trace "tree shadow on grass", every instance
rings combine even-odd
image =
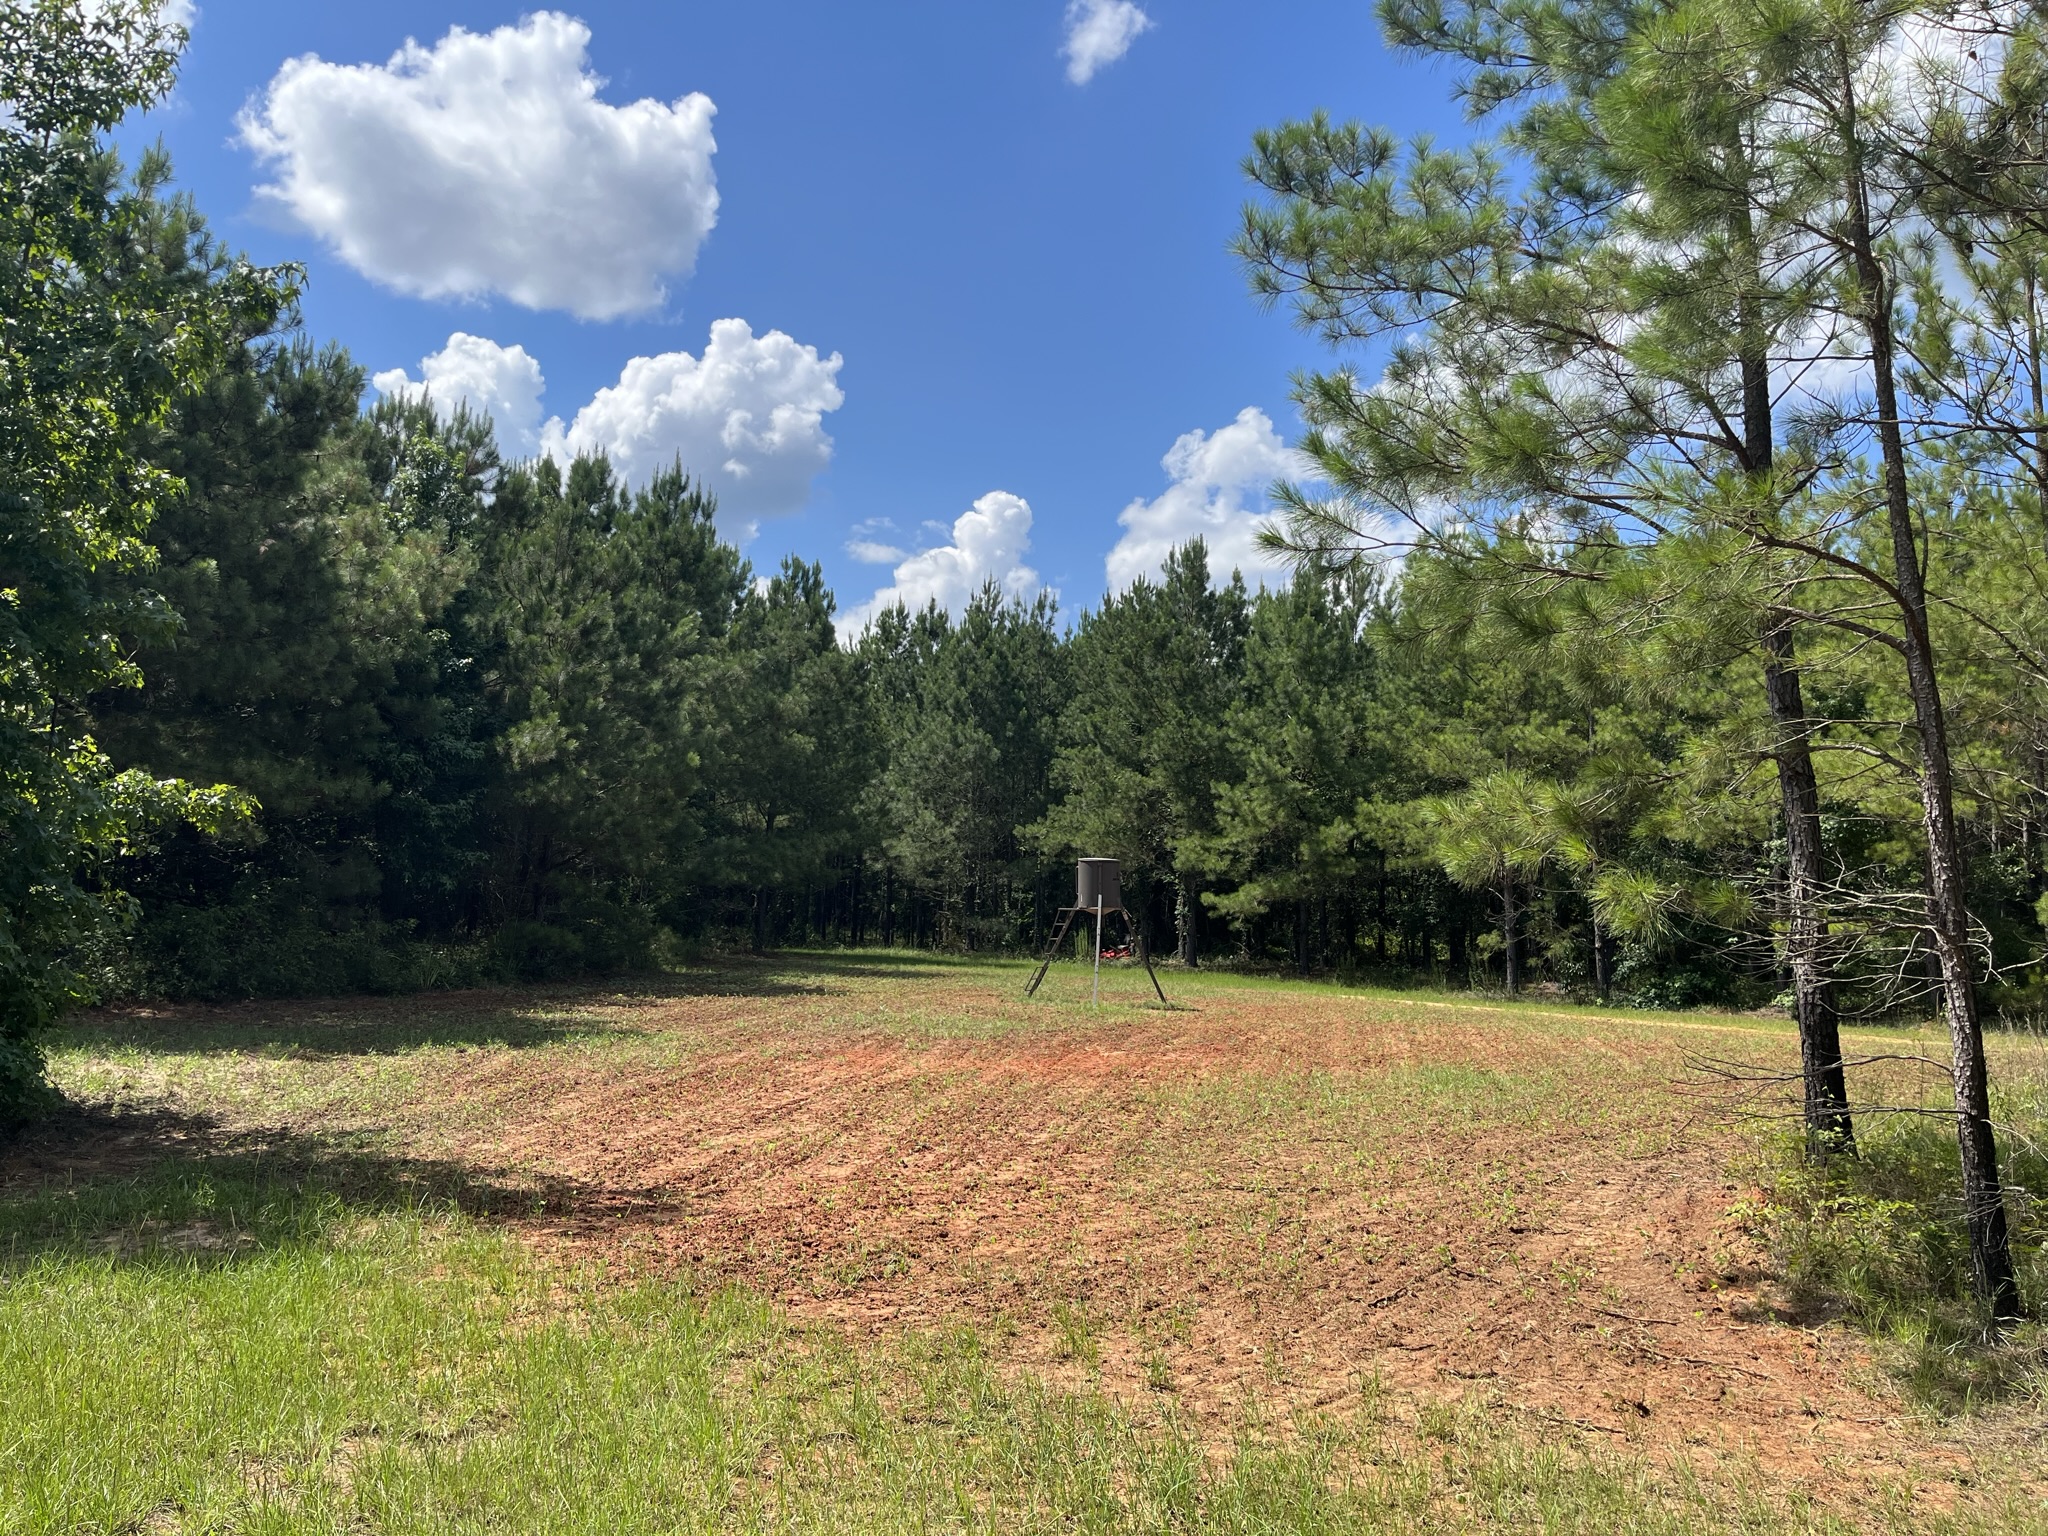
[[[933,980],[1004,967],[1017,970],[1035,964],[1033,957],[1017,955],[974,955],[929,951],[873,950],[787,950],[747,959],[746,963],[799,974],[836,979],[888,979]]]
[[[685,971],[653,973],[574,983],[554,983],[384,997],[261,1000],[224,1005],[178,1004],[97,1009],[69,1020],[52,1039],[57,1048],[102,1054],[133,1050],[152,1054],[279,1053],[308,1057],[394,1054],[422,1048],[460,1046],[530,1049],[580,1039],[644,1033],[620,1007],[699,998],[775,999],[822,995],[855,980],[934,980],[987,965],[987,960],[896,952],[789,951],[762,956],[725,957]]]
[[[626,1023],[579,1014],[572,999],[544,1004],[487,994],[469,993],[397,1000],[379,999],[255,1003],[225,1007],[170,1007],[98,1010],[67,1022],[51,1039],[52,1047],[101,1055],[133,1051],[151,1055],[286,1054],[303,1058],[386,1055],[433,1047],[531,1049],[573,1040],[639,1033]]]
[[[161,1111],[118,1111],[88,1106],[69,1108],[0,1141],[0,1275],[49,1258],[97,1257],[120,1263],[231,1264],[283,1248],[317,1246],[366,1218],[405,1214],[466,1216],[494,1222],[564,1217],[619,1220],[653,1213],[674,1202],[668,1191],[619,1189],[383,1151],[370,1137],[229,1129],[210,1117]]]
[[[54,1046],[97,1054],[132,1050],[155,1054],[286,1053],[308,1057],[394,1054],[427,1047],[463,1046],[529,1049],[574,1040],[644,1033],[619,1007],[677,999],[716,997],[770,998],[809,995],[825,990],[831,968],[733,960],[689,972],[647,974],[584,982],[509,986],[412,995],[317,999],[270,999],[228,1004],[165,1004],[101,1008],[71,1018],[53,1035]]]

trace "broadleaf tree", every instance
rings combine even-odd
[[[163,239],[182,240],[159,198],[169,167],[153,152],[127,177],[106,138],[126,116],[160,101],[171,88],[183,35],[154,0],[110,0],[93,6],[24,0],[0,9],[0,266],[0,1116],[20,1113],[40,1092],[39,1031],[84,993],[78,958],[100,929],[125,915],[126,903],[96,873],[163,824],[182,817],[215,824],[244,805],[235,793],[116,770],[82,723],[86,695],[137,676],[117,640],[123,618],[100,576],[146,564],[152,514],[179,486],[137,454],[142,431],[234,348],[275,325],[295,296],[291,273],[187,260],[183,248],[166,260]]]

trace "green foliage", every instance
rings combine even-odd
[[[1180,957],[1191,964],[1197,957],[1198,888],[1207,866],[1202,848],[1216,833],[1219,786],[1233,782],[1241,771],[1227,723],[1244,682],[1244,650],[1251,606],[1239,574],[1213,588],[1206,547],[1198,540],[1169,554],[1157,584],[1144,576],[1082,618],[1067,649],[1067,668],[1075,686],[1059,717],[1059,751],[1052,767],[1056,798],[1032,840],[1048,852],[1123,860],[1125,884],[1143,891],[1155,881],[1173,885]]]
[[[975,596],[956,624],[934,606],[915,616],[900,607],[881,615],[862,637],[858,651],[882,752],[866,811],[891,877],[902,876],[931,892],[931,931],[945,942],[972,948],[1015,942],[1018,899],[1028,879],[1036,897],[1045,894],[1042,867],[1030,855],[1025,829],[1043,818],[1050,802],[1058,722],[1068,697],[1071,660],[1054,627],[1054,604],[1044,595],[1028,605],[989,586]]]
[[[775,577],[749,590],[736,610],[714,702],[716,728],[708,753],[709,834],[700,857],[701,877],[711,884],[739,884],[754,891],[753,938],[756,948],[766,945],[767,889],[815,882],[852,837],[858,801],[872,767],[866,709],[854,660],[837,645],[833,603],[818,567],[791,557]]]
[[[1883,1362],[1920,1401],[1935,1412],[1954,1413],[2008,1399],[2037,1400],[2048,1387],[2039,1326],[1989,1338],[1972,1292],[1967,1237],[1953,1196],[1954,1130],[1930,1103],[1889,1117],[1867,1117],[1859,1132],[1857,1158],[1812,1162],[1794,1145],[1773,1145],[1760,1161],[1760,1195],[1738,1211],[1772,1256],[1790,1308],[1798,1316],[1847,1314],[1883,1342]],[[2010,1151],[2005,1176],[2017,1191],[2013,1242],[2022,1290],[2037,1312],[2048,1292],[2048,1209],[2034,1193],[2047,1177],[2048,1076],[2038,1047],[2002,1082],[1998,1108]]]
[[[134,668],[113,639],[122,616],[98,578],[145,564],[149,521],[179,489],[175,475],[136,456],[134,442],[175,397],[275,320],[293,296],[289,276],[206,257],[203,233],[183,211],[158,200],[168,168],[152,153],[128,182],[102,138],[128,113],[158,101],[170,88],[181,35],[148,0],[89,7],[34,0],[0,12],[0,240],[10,253],[0,291],[0,840],[0,1121],[22,1114],[41,1094],[37,1034],[87,990],[77,956],[129,911],[120,891],[100,878],[107,865],[181,817],[217,827],[247,803],[225,787],[204,791],[137,771],[120,771],[82,726],[79,705],[91,690],[134,681]]]
[[[1292,903],[1296,918],[1296,964],[1306,970],[1309,902],[1343,884],[1358,868],[1363,849],[1354,822],[1356,806],[1384,776],[1391,755],[1373,710],[1375,651],[1366,634],[1376,595],[1371,589],[1328,583],[1308,576],[1283,593],[1266,595],[1253,608],[1245,648],[1245,677],[1225,721],[1226,741],[1240,774],[1218,788],[1217,831],[1204,845],[1208,870],[1229,879],[1233,889],[1205,897],[1211,909],[1236,917],[1261,913],[1277,902]]]
[[[488,802],[491,869],[479,898],[485,922],[545,922],[563,902],[602,896],[631,907],[650,900],[643,884],[689,846],[703,815],[698,805],[705,746],[715,729],[706,701],[746,575],[736,553],[715,536],[712,501],[676,469],[629,495],[602,460],[579,459],[562,475],[550,461],[514,470],[498,484],[481,545],[473,603],[463,635],[473,657],[492,737]]]

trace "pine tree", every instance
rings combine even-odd
[[[713,500],[676,468],[630,495],[602,459],[578,458],[564,474],[550,461],[512,471],[499,483],[482,552],[471,631],[482,684],[495,718],[491,732],[499,762],[490,798],[496,845],[489,926],[518,925],[514,943],[533,946],[521,963],[526,970],[615,966],[643,958],[663,895],[679,869],[693,869],[702,837],[701,770],[719,742],[727,642],[747,585],[743,562],[715,533]]]
[[[157,557],[148,571],[117,574],[112,587],[160,621],[142,626],[134,642],[143,685],[94,698],[96,729],[115,761],[181,777],[230,781],[254,797],[260,809],[251,834],[227,842],[184,834],[137,870],[145,964],[157,982],[214,994],[280,984],[250,946],[320,945],[319,935],[382,921],[386,905],[405,906],[392,884],[390,819],[421,786],[405,762],[429,751],[446,726],[440,692],[447,662],[443,620],[473,565],[460,536],[476,514],[490,460],[487,433],[466,444],[417,409],[358,418],[364,376],[343,354],[296,343],[251,346],[179,402],[148,454],[186,488],[151,528]],[[185,921],[208,908],[235,908],[232,922]],[[411,851],[446,872],[451,849]]]
[[[1213,589],[1205,546],[1198,539],[1168,555],[1158,583],[1143,577],[1081,619],[1067,652],[1075,696],[1060,716],[1060,749],[1052,770],[1059,799],[1033,836],[1043,846],[1069,854],[1115,857],[1123,861],[1127,896],[1157,880],[1171,887],[1179,959],[1190,967],[1198,962],[1203,841],[1215,833],[1217,785],[1237,776],[1225,723],[1240,686],[1249,605],[1241,577]]]
[[[1210,875],[1228,878],[1232,888],[1205,896],[1210,909],[1244,923],[1283,903],[1293,914],[1292,958],[1298,971],[1309,969],[1313,912],[1356,879],[1366,847],[1357,825],[1358,806],[1385,772],[1390,748],[1373,707],[1375,658],[1366,630],[1379,596],[1372,583],[1329,578],[1309,572],[1283,592],[1262,592],[1252,605],[1245,649],[1244,680],[1224,725],[1231,760],[1240,767],[1236,778],[1218,787],[1217,830],[1194,847]]]
[[[870,740],[853,658],[839,646],[833,622],[834,607],[818,567],[790,557],[772,580],[748,590],[737,606],[710,699],[711,736],[704,746],[707,836],[698,867],[706,884],[737,885],[751,892],[753,943],[757,950],[768,946],[770,906],[778,892],[804,889],[822,877],[832,857],[854,845]]]
[[[972,598],[956,624],[938,609],[881,615],[859,646],[882,739],[880,768],[868,814],[883,829],[882,852],[889,869],[936,899],[951,942],[978,947],[1014,943],[1022,927],[1033,934],[1044,915],[1044,872],[1024,832],[1044,817],[1053,794],[1052,771],[1058,721],[1068,698],[1068,658],[1054,629],[1054,602],[1043,594],[1028,604],[1005,596],[992,584]],[[1030,889],[1029,925],[1019,900]]]
[[[1336,502],[1297,501],[1295,538],[1308,559],[1343,553],[1390,513],[1432,539],[1432,508],[1454,500],[1537,545],[1594,551],[1651,539],[1678,555],[1667,570],[1711,574],[1700,589],[1725,604],[1730,574],[1746,577],[1736,602],[1757,612],[1792,861],[1789,888],[1810,1127],[1819,1146],[1846,1144],[1849,1129],[1833,1010],[1820,963],[1826,921],[1817,910],[1819,811],[1793,627],[1820,626],[1892,649],[1906,681],[1926,850],[1927,935],[1939,959],[1954,1051],[1957,1119],[1977,1288],[1997,1316],[2018,1306],[1987,1110],[1951,759],[1900,405],[1898,228],[1914,215],[1893,145],[1907,126],[1883,61],[1907,13],[1811,5],[1763,8],[1697,3],[1650,13],[1476,4],[1451,14],[1431,3],[1391,9],[1398,39],[1467,63],[1466,90],[1483,110],[1518,104],[1501,142],[1527,169],[1520,183],[1490,148],[1402,155],[1390,139],[1317,121],[1262,138],[1253,173],[1286,203],[1250,212],[1242,247],[1263,293],[1298,292],[1305,319],[1339,340],[1419,326],[1373,391],[1340,372],[1305,389],[1312,452],[1340,490]],[[1823,404],[1782,435],[1772,421],[1772,368],[1834,338],[1860,342],[1872,391],[1867,412]],[[1508,583],[1577,576],[1555,560],[1505,572]]]

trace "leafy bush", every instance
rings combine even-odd
[[[652,917],[641,908],[588,896],[571,900],[554,920],[543,922],[516,922],[499,929],[488,946],[496,969],[510,980],[539,981],[644,970],[652,968],[660,930]]]

